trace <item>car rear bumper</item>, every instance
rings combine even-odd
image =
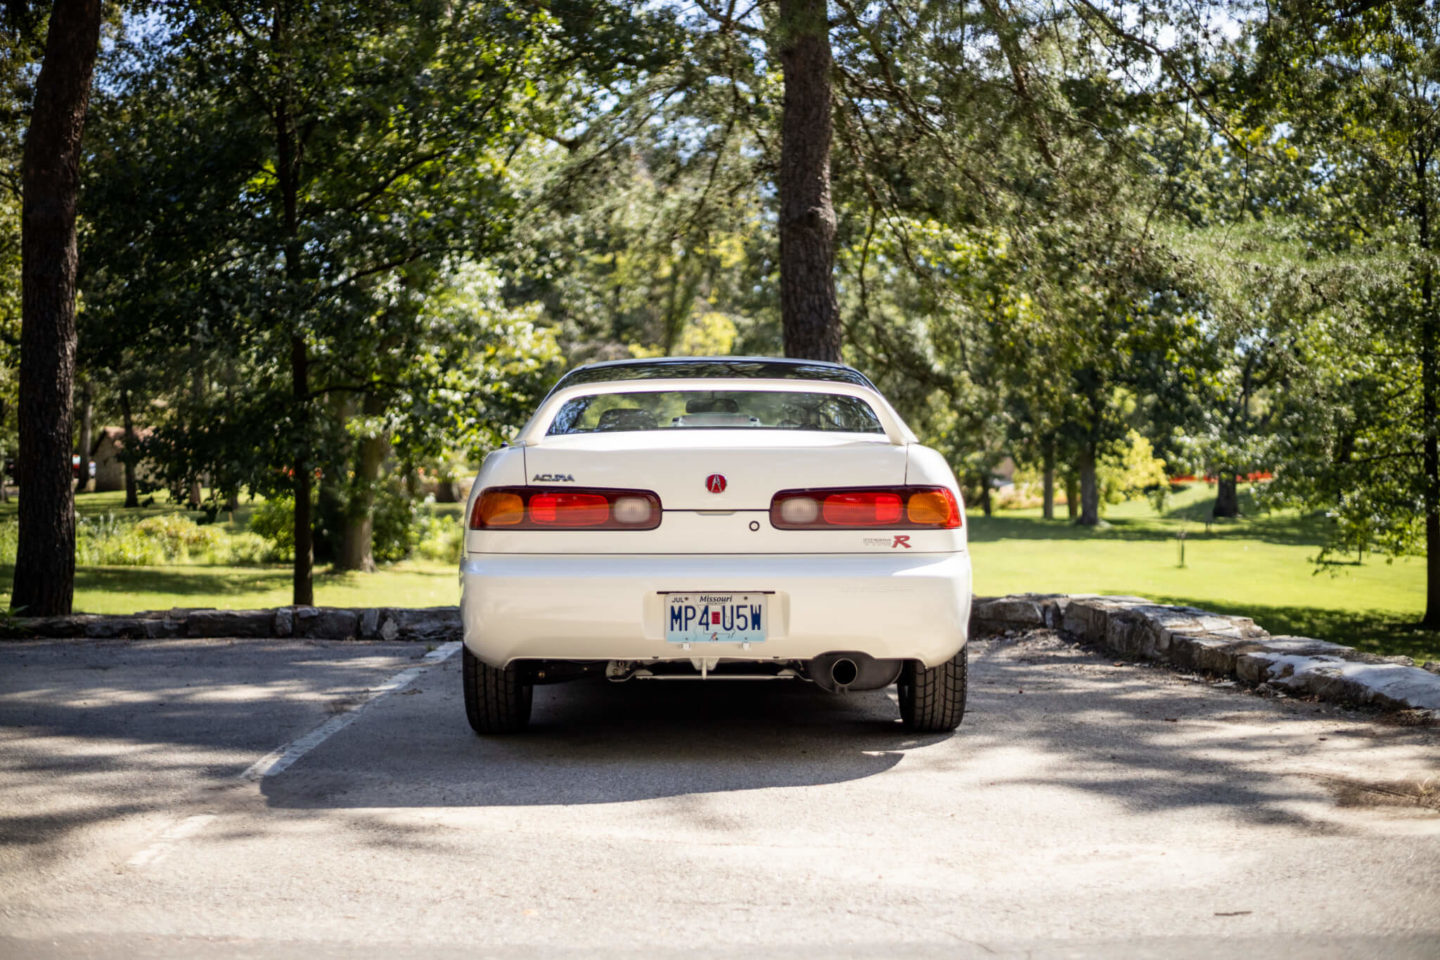
[[[498,668],[516,659],[597,660],[682,660],[700,656],[757,660],[807,659],[827,652],[856,651],[878,658],[917,659],[931,667],[950,659],[966,643],[972,584],[967,552],[939,554],[885,555],[551,555],[471,554],[461,562],[462,610],[465,646],[480,659]],[[665,641],[662,591],[771,592],[767,641],[743,648],[738,644],[704,644],[685,649]]]

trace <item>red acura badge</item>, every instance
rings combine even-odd
[[[727,486],[726,478],[722,475],[718,474],[713,474],[706,478],[706,486],[709,492],[713,494],[719,494],[724,492]]]

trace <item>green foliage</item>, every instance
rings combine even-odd
[[[181,513],[163,513],[139,519],[108,513],[95,516],[77,516],[76,566],[125,566],[200,565],[249,565],[271,563],[281,559],[273,545],[263,537],[249,532],[232,533],[215,524],[201,525]],[[12,521],[0,522],[0,564],[14,565],[18,526]]]
[[[293,559],[295,546],[293,518],[294,510],[293,500],[281,496],[263,501],[252,513],[248,522],[248,529],[271,545],[275,556],[282,560]]]
[[[1170,491],[1165,459],[1154,456],[1150,441],[1133,429],[1124,440],[1113,443],[1109,451],[1102,455],[1097,467],[1102,503],[1117,504],[1148,494],[1158,494],[1158,506],[1163,507],[1165,495]]]

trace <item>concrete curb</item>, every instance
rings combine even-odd
[[[220,638],[287,638],[443,642],[461,638],[459,607],[403,608],[339,608],[294,606],[259,610],[232,610],[177,608],[166,611],[146,611],[130,615],[76,615],[40,618],[17,618],[0,621],[0,639],[73,638],[105,639]]]
[[[976,599],[972,609],[972,633],[995,633],[1018,629],[1053,628],[1076,640],[1100,646],[1123,656],[1168,663],[1178,667],[1347,705],[1375,706],[1393,710],[1419,710],[1440,721],[1440,679],[1431,663],[1420,669],[1408,657],[1378,657],[1346,646],[1308,638],[1271,636],[1250,618],[1217,614],[1196,608],[1161,605],[1136,596],[1026,595]]]

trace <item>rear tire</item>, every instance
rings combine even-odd
[[[951,732],[959,726],[963,718],[968,690],[968,657],[966,648],[962,648],[952,659],[933,668],[925,668],[916,661],[907,661],[897,682],[899,703],[902,720],[907,729],[917,732]]]
[[[527,727],[531,711],[533,687],[521,681],[519,672],[514,665],[503,669],[491,667],[472,654],[468,648],[463,648],[463,678],[466,713],[470,725],[477,734],[487,735],[519,732]]]

